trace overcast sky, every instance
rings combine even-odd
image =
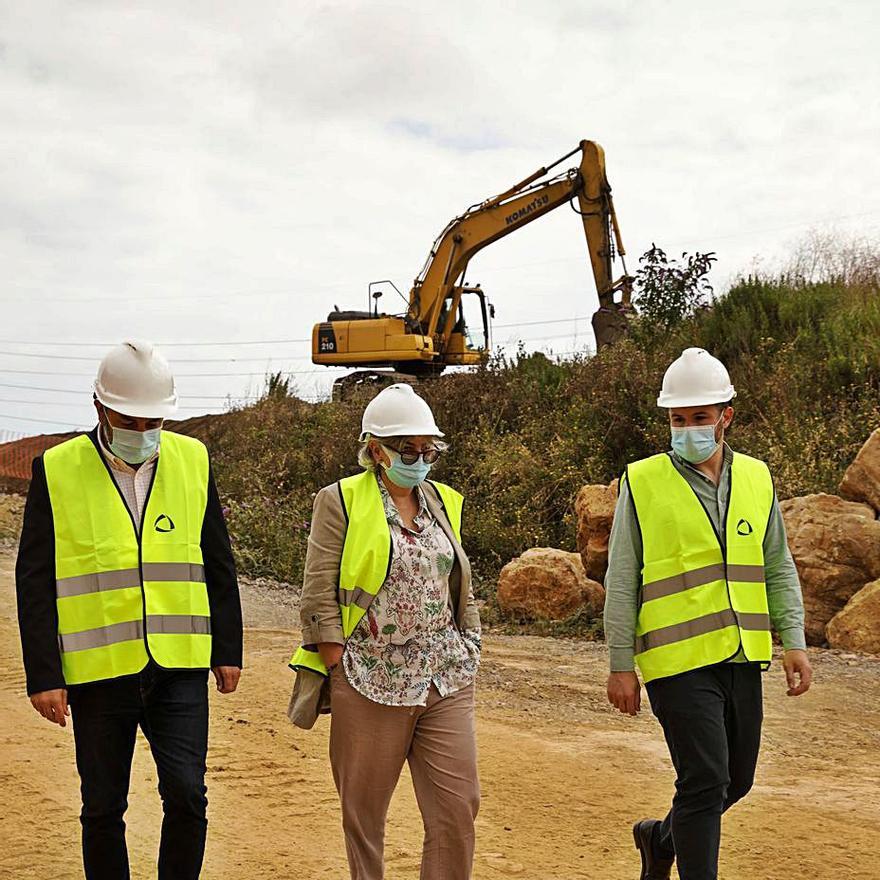
[[[496,193],[589,138],[603,144],[631,270],[652,241],[669,250],[715,250],[720,258],[713,277],[719,289],[759,257],[772,266],[811,227],[877,234],[880,229],[880,16],[876,0],[707,3],[545,0],[539,2],[180,2],[0,0],[0,308],[0,432],[35,433],[91,424],[90,382],[105,346],[131,334],[167,344],[187,415],[224,409],[223,400],[255,393],[267,370],[292,370],[304,397],[324,392],[334,373],[310,365],[308,342],[239,345],[242,341],[303,340],[333,306],[364,308],[368,281],[390,277],[406,292],[441,227],[466,206]],[[580,222],[566,206],[480,253],[468,276],[489,291],[499,316],[496,342],[564,353],[592,343],[588,320],[597,303]]]

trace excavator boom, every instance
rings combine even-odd
[[[452,296],[454,307],[447,309],[449,322],[453,320],[456,303],[454,291],[456,283],[465,273],[469,262],[476,253],[495,241],[512,233],[562,205],[577,201],[586,236],[588,250],[601,308],[614,310],[615,306],[630,307],[630,283],[626,272],[620,279],[614,280],[612,266],[615,251],[622,259],[625,255],[605,171],[604,150],[594,142],[582,141],[579,148],[546,168],[542,168],[502,194],[473,207],[450,223],[437,239],[421,274],[415,281],[411,292],[409,316],[429,335],[445,331],[436,325],[444,303]],[[579,151],[583,154],[580,166],[565,172],[550,180],[538,183],[552,169]],[[614,293],[621,291],[621,303],[615,304]]]

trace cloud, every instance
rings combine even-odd
[[[586,136],[603,143],[631,269],[652,240],[671,250],[718,250],[718,280],[825,218],[880,210],[878,67],[876,5],[866,0],[847,4],[847,12],[795,2],[717,6],[672,2],[447,3],[440,9],[410,3],[306,2],[35,2],[0,5],[0,112],[5,122],[0,171],[1,338],[41,344],[0,348],[62,354],[77,349],[45,347],[53,341],[109,342],[133,332],[165,342],[304,339],[333,304],[363,308],[370,280],[391,277],[404,290],[420,268],[434,237],[450,218],[560,156]],[[482,251],[471,266],[507,324],[589,315],[596,303],[581,227],[567,207]],[[331,374],[311,366],[307,342],[258,346],[171,347],[192,405],[252,387],[265,368],[295,368],[306,391],[326,388]],[[0,355],[0,382],[83,389],[102,347],[79,349],[83,361]],[[90,417],[86,399],[81,411],[48,403],[20,409],[60,420]],[[499,334],[500,339],[559,335],[558,329],[528,325]],[[581,335],[530,343],[565,350],[586,338]],[[880,223],[880,214],[866,214],[859,224]],[[0,420],[0,427],[25,427],[28,423]]]
[[[496,150],[511,146],[510,142],[500,135],[489,130],[470,132],[451,132],[447,129],[441,129],[434,125],[420,120],[404,118],[394,118],[388,124],[387,129],[391,135],[402,135],[417,140],[426,141],[443,148],[465,153],[484,150]]]
[[[436,20],[411,3],[335,4],[315,5],[279,33],[260,54],[242,56],[247,60],[244,69],[261,95],[282,106],[290,114],[308,113],[314,119],[347,116],[388,118],[399,106],[423,106],[429,109],[437,101],[446,107],[450,93],[473,86],[476,74],[473,62],[456,42],[453,30],[436,27]]]

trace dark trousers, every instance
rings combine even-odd
[[[747,794],[752,785],[759,752],[763,713],[761,670],[757,664],[726,663],[651,682],[646,685],[652,709],[661,724],[677,775],[676,790],[671,810],[657,830],[654,842],[657,856],[675,857],[680,880],[716,880],[722,813]]]
[[[87,880],[126,880],[130,877],[123,816],[126,810],[132,760],[138,725],[143,730],[156,763],[164,814],[158,863],[158,880],[188,880],[199,877],[204,851],[207,823],[205,777],[208,725],[207,674],[206,670],[166,671],[151,662],[140,674],[70,688],[69,695],[83,805],[81,816],[84,869]]]

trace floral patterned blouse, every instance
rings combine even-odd
[[[419,510],[414,522],[419,531],[412,531],[404,526],[396,506],[381,479],[377,476],[394,547],[391,569],[385,582],[347,642],[343,657],[343,666],[348,682],[365,697],[381,704],[399,706],[425,705],[431,683],[443,697],[465,688],[474,681],[480,657],[481,638],[479,629],[458,632],[450,602],[449,579],[455,560],[452,544],[427,506],[422,489],[418,486]]]

